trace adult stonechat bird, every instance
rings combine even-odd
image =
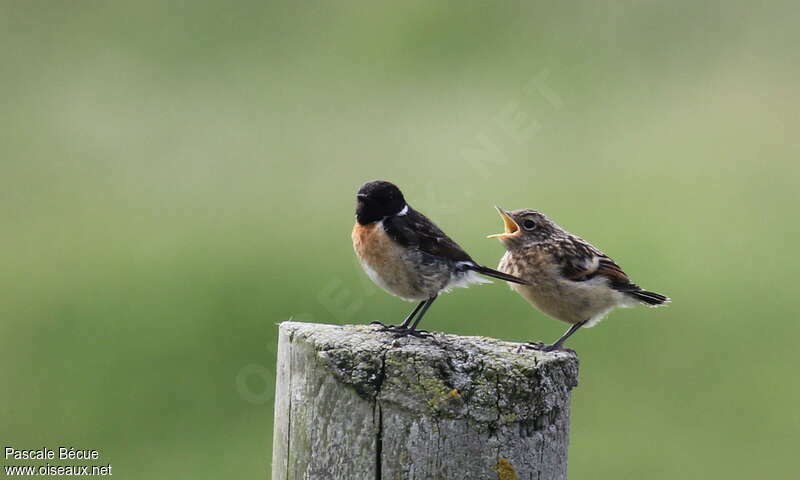
[[[536,308],[551,317],[572,325],[554,344],[531,343],[532,348],[548,351],[559,349],[565,341],[581,327],[592,327],[600,321],[614,308],[638,305],[658,306],[671,301],[666,296],[643,289],[633,283],[619,265],[598,249],[586,241],[566,231],[540,212],[528,209],[509,211],[496,207],[504,223],[504,232],[487,237],[501,239],[507,250],[499,264],[498,270],[523,279],[528,284],[510,284],[510,287]]]
[[[363,184],[357,194],[356,222],[352,232],[353,246],[363,268],[373,282],[391,294],[408,301],[419,302],[400,325],[385,325],[384,329],[402,335],[425,336],[417,328],[424,315],[441,292],[446,292],[455,287],[465,287],[475,283],[491,283],[477,274],[501,279],[516,284],[526,284],[520,278],[476,263],[466,252],[429,219],[409,205],[398,187],[387,181],[373,181]]]

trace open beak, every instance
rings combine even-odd
[[[501,239],[513,237],[513,236],[517,235],[520,230],[518,225],[504,210],[497,206],[494,206],[497,210],[504,222],[504,233],[500,233],[487,236],[487,238],[497,238]]]

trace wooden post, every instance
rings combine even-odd
[[[407,337],[399,339],[372,326],[339,326],[285,322],[280,324],[272,468],[272,480],[331,479],[447,479],[538,480],[566,479],[570,402],[570,390],[577,385],[578,358],[571,352],[515,352],[518,344],[482,337],[467,337],[439,334],[427,339]]]

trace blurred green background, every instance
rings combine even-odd
[[[596,328],[578,333],[570,342],[581,357],[580,386],[574,391],[570,465],[571,478],[787,478],[794,476],[800,428],[796,306],[791,305],[799,273],[798,168],[800,7],[794,2],[404,2],[393,5],[365,2],[4,2],[0,6],[0,265],[0,443],[21,448],[67,445],[98,449],[120,478],[265,478],[270,460],[276,323],[290,318],[329,323],[397,321],[412,307],[372,286],[356,264],[350,243],[355,191],[362,182],[380,177],[400,184],[411,204],[431,217],[479,261],[495,266],[504,248],[483,236],[503,228],[493,206],[538,208],[617,259],[637,283],[674,298],[668,309],[618,311]],[[536,312],[500,282],[451,293],[436,303],[425,323],[427,329],[515,340],[554,340],[566,327]]]

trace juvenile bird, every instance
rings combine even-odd
[[[525,284],[523,280],[476,263],[470,256],[430,220],[407,204],[401,191],[394,184],[384,181],[372,181],[363,185],[357,193],[356,222],[352,232],[353,246],[363,268],[373,282],[391,294],[408,301],[420,302],[399,326],[385,325],[384,329],[403,335],[424,336],[416,329],[425,314],[440,292],[445,292],[454,287],[466,287],[473,283],[491,283],[476,274],[481,274],[519,284]]]
[[[500,262],[498,270],[527,280],[527,285],[511,284],[510,287],[521,295],[530,303],[548,316],[573,325],[553,344],[530,344],[534,348],[546,351],[559,349],[565,341],[581,327],[593,327],[615,308],[641,304],[656,306],[669,302],[669,298],[660,294],[644,290],[632,282],[621,268],[610,258],[588,242],[564,230],[540,212],[528,209],[505,211],[496,206],[504,222],[504,233],[491,235],[487,238],[499,238],[505,245],[507,250]]]

